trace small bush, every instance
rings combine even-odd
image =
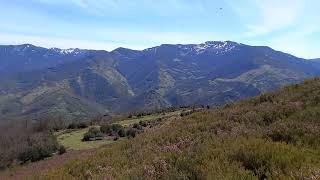
[[[88,126],[88,124],[84,122],[82,122],[78,124],[78,128],[81,129],[87,128]]]
[[[119,124],[112,124],[112,126],[111,126],[113,131],[116,132],[117,132],[122,129],[123,129],[123,126]]]
[[[91,133],[95,135],[101,134],[100,128],[95,127],[91,127],[89,130],[89,133]]]
[[[139,124],[140,125],[144,127],[147,127],[148,124],[146,124],[148,123],[144,121],[140,121]]]
[[[104,125],[103,124],[100,128],[101,132],[105,134],[111,134],[113,131],[112,126],[108,124]]]
[[[76,129],[77,127],[78,126],[74,123],[72,123],[68,125],[67,129]]]
[[[135,129],[131,128],[127,130],[126,135],[128,138],[132,138],[130,137],[134,138],[136,136],[137,132]]]
[[[61,144],[58,150],[59,155],[61,155],[65,153],[66,153],[66,148],[62,145]]]
[[[72,123],[68,125],[67,129],[83,129],[88,127],[88,124],[84,122],[79,122],[81,123]]]
[[[137,123],[136,122],[133,126],[134,129],[142,130],[143,129],[141,125]]]
[[[121,137],[125,137],[126,136],[126,132],[125,129],[121,128],[123,129],[121,129],[118,131],[118,135]]]
[[[93,139],[91,138],[95,138],[94,134],[93,134],[89,132],[88,132],[86,133],[85,133],[83,138],[82,141],[89,141]]]
[[[96,140],[96,138],[104,137],[103,136],[103,135],[100,130],[99,128],[93,127],[91,128],[90,128],[88,132],[84,134],[84,136],[82,140],[83,141],[87,141]]]

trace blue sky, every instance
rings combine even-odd
[[[320,0],[314,0],[182,0],[26,0],[0,0],[0,44],[16,44],[29,43],[46,47],[99,49],[112,50],[118,47],[125,47],[135,49],[141,49],[166,43],[175,44],[199,43],[214,40],[230,40],[253,45],[264,45],[305,58],[320,58]]]

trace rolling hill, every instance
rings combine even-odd
[[[176,179],[319,179],[320,159],[320,125],[319,121],[320,111],[320,79],[316,78],[302,83],[285,87],[278,91],[261,95],[257,97],[233,103],[217,108],[202,111],[181,118],[171,119],[162,125],[128,140],[103,148],[94,156],[82,160],[72,161],[60,168],[54,169],[41,175],[41,179]]]
[[[0,119],[25,118],[35,119],[44,115],[63,116],[67,119],[87,119],[98,114],[156,109],[172,106],[209,104],[218,105],[253,96],[277,89],[287,84],[299,82],[305,79],[319,75],[320,71],[318,67],[314,62],[303,59],[262,46],[251,46],[229,41],[224,42],[210,41],[202,44],[176,45],[167,44],[139,51],[122,48],[109,52],[105,51],[71,49],[67,50],[55,49],[47,49],[30,45],[6,46],[0,46],[0,65],[1,69],[0,86]]]

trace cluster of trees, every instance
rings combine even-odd
[[[20,153],[18,155],[18,160],[19,160],[23,163],[30,161],[32,162],[40,160],[50,156],[59,149],[59,146],[55,138],[52,134],[48,133],[40,132],[41,133],[36,133],[28,136],[26,140],[27,142]]]
[[[53,134],[54,133],[47,128],[47,123],[40,122],[27,124],[21,121],[14,121],[0,124],[0,169],[4,169],[18,163],[22,164],[30,161],[32,162],[40,160],[49,157],[55,153],[63,154],[66,151],[64,147],[59,145],[56,138]]]
[[[106,124],[102,125],[99,127],[91,127],[88,132],[84,134],[83,141],[89,141],[102,140],[104,137],[109,136],[114,137],[114,140],[118,140],[120,136],[121,137],[125,137],[132,138],[136,137],[137,134],[143,131],[143,127],[145,127],[148,125],[144,123],[141,123],[141,125],[139,124],[135,124],[131,127],[125,127],[119,124]]]
[[[32,120],[27,119],[23,121],[26,127],[30,125],[31,126],[40,128],[48,130],[56,131],[64,129],[78,129],[87,128],[90,124],[91,126],[91,122],[81,121],[75,119],[71,120],[67,120],[62,116],[42,115],[38,117],[36,117]]]

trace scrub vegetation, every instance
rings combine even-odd
[[[264,94],[255,98],[227,104],[221,107],[197,112],[179,117],[172,121],[168,121],[142,134],[138,134],[135,138],[122,141],[106,148],[101,152],[85,160],[72,161],[61,167],[42,175],[41,178],[54,179],[154,179],[263,179],[267,178],[274,179],[320,179],[320,79],[316,78],[299,84],[288,86],[276,92]]]

